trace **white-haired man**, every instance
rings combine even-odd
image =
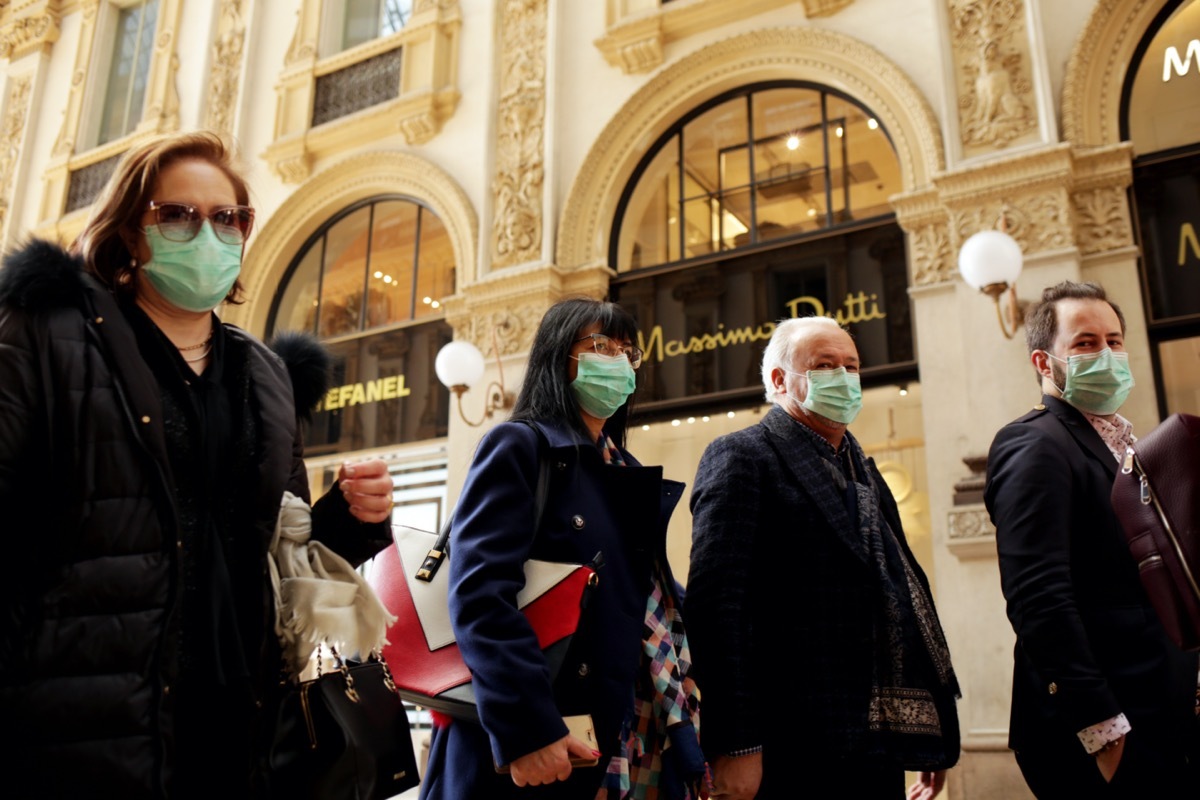
[[[702,456],[692,493],[693,541],[685,608],[696,678],[704,694],[703,744],[713,768],[714,798],[794,798],[801,783],[816,796],[827,789],[848,797],[904,798],[904,771],[923,773],[909,796],[930,799],[941,789],[946,769],[959,759],[958,688],[926,578],[905,541],[896,504],[881,476],[847,428],[861,409],[858,353],[851,336],[830,318],[812,316],[779,323],[764,353],[762,376],[767,399],[775,405],[758,424],[713,441]]]

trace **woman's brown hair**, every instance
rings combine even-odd
[[[235,167],[233,155],[217,134],[202,131],[163,136],[134,147],[123,156],[113,174],[97,199],[87,223],[71,247],[72,251],[81,256],[88,271],[115,292],[132,293],[135,287],[133,257],[126,243],[139,235],[139,221],[146,209],[160,174],[171,165],[184,160],[199,160],[218,168],[233,184],[238,205],[249,205],[249,187]],[[240,302],[242,287],[239,279],[225,298],[226,302]]]

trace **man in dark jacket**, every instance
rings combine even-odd
[[[180,432],[189,405],[163,390],[151,361],[175,356],[160,345],[148,319],[83,270],[82,261],[47,243],[35,242],[8,258],[0,274],[0,508],[8,573],[0,585],[0,716],[11,733],[0,760],[7,795],[53,797],[153,797],[198,791],[173,779],[181,757],[206,736],[228,743],[232,761],[260,749],[281,667],[266,559],[284,491],[309,499],[296,412],[310,409],[320,395],[326,358],[320,349],[299,348],[293,376],[311,376],[295,388],[285,362],[248,334],[228,325],[214,325],[210,370],[178,382],[184,389],[203,379],[214,393],[203,423],[231,434],[224,442]],[[348,502],[385,487],[377,503],[390,503],[390,482],[380,461],[327,494],[314,508],[313,534],[355,563],[368,558],[390,541],[386,513],[354,514]],[[181,675],[212,680],[187,703],[192,723],[177,725]],[[216,760],[192,768],[247,778],[255,766]],[[185,590],[222,608],[212,611],[182,602]],[[219,533],[203,542],[186,538],[188,528]],[[188,650],[181,629],[196,620],[189,641],[209,644]],[[229,796],[246,796],[252,789],[244,783],[226,786]]]
[[[1002,586],[1016,636],[1010,742],[1027,783],[1039,798],[1082,798],[1200,797],[1200,786],[1186,777],[1189,746],[1194,746],[1197,656],[1183,654],[1169,639],[1149,604],[1111,505],[1110,495],[1117,468],[1133,438],[1132,425],[1117,412],[1133,386],[1124,345],[1125,321],[1119,309],[1098,284],[1065,282],[1047,289],[1026,320],[1028,351],[1044,396],[1033,410],[1001,429],[990,448],[985,501],[996,529]]]
[[[861,408],[858,353],[850,336],[831,318],[817,317],[781,321],[765,351],[762,372],[767,399],[776,404],[758,425],[713,441],[701,459],[691,500],[695,526],[685,607],[697,683],[703,695],[702,743],[713,767],[716,798],[796,798],[798,791],[868,798],[903,798],[905,769],[920,772],[920,795],[932,797],[959,756],[958,687],[925,576],[906,543],[895,501],[881,475],[846,428]]]

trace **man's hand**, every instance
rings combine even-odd
[[[709,796],[714,800],[752,800],[757,795],[762,779],[762,753],[755,753],[750,755],[736,756],[720,756],[712,763],[713,777],[713,789]]]
[[[339,486],[350,508],[350,513],[358,520],[365,523],[377,523],[391,519],[393,484],[384,460],[377,459],[368,461],[343,464],[339,470],[338,477]]]
[[[908,788],[907,800],[931,800],[938,795],[944,786],[947,770],[941,770],[933,772],[919,772],[918,779]]]
[[[1107,746],[1095,754],[1097,766],[1106,782],[1111,782],[1118,768],[1124,749],[1126,736],[1122,734],[1111,746]]]
[[[517,787],[536,786],[566,780],[572,772],[570,758],[592,759],[599,757],[600,753],[582,741],[567,734],[561,739],[542,748],[515,759],[511,764],[511,778]]]

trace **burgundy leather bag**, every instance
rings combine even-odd
[[[1171,638],[1185,651],[1200,651],[1200,417],[1176,412],[1130,447],[1115,481],[1111,495],[1112,505],[1120,521],[1147,595]]]

